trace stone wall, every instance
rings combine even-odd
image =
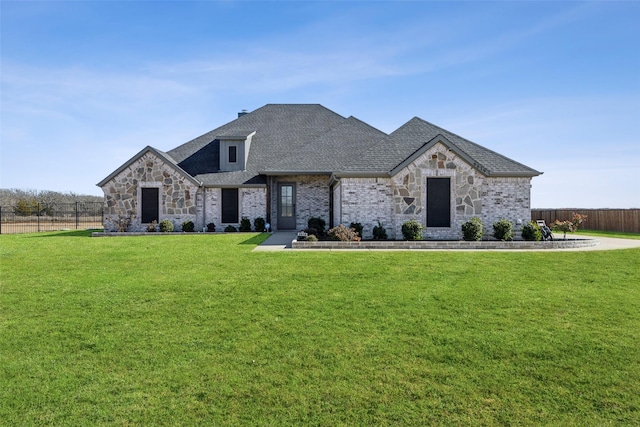
[[[393,231],[394,230],[393,191],[390,178],[342,178],[340,184],[340,191],[342,202],[341,216],[333,218],[335,225],[342,224],[349,226],[351,222],[363,224],[363,239],[372,239],[373,227],[377,226],[379,220],[388,232],[388,238],[394,238]]]
[[[146,231],[147,225],[141,223],[141,214],[140,210],[142,188],[159,188],[159,222],[166,219],[172,220],[176,231],[180,231],[182,222],[190,220],[197,224],[197,200],[199,196],[199,187],[191,181],[180,174],[173,168],[150,152],[147,152],[102,187],[105,197],[105,203],[104,226],[106,231],[116,231],[115,221],[120,217],[133,217],[129,231]]]
[[[461,230],[462,224],[475,216],[480,217],[484,224],[486,232],[491,232],[492,224],[499,219],[505,218],[519,225],[520,221],[530,217],[530,178],[490,178],[485,176],[442,144],[437,144],[392,177],[394,221],[396,238],[402,238],[401,227],[404,222],[414,219],[424,225],[427,221],[426,196],[426,180],[430,177],[449,177],[451,181],[450,227],[442,227],[426,228],[424,234],[426,239],[460,239],[462,235]]]

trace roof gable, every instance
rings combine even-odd
[[[171,167],[195,185],[200,186],[202,183],[197,180],[178,165],[174,159],[168,154],[149,146],[147,146],[135,155],[113,172],[97,184],[97,186],[102,187],[129,167],[147,153],[151,153],[160,159],[166,164]]]
[[[417,117],[414,117],[383,140],[377,143],[363,158],[360,164],[354,166],[351,170],[360,172],[382,168],[392,175],[398,170],[406,165],[430,148],[437,142],[441,142],[479,171],[487,176],[537,176],[541,173],[515,161]]]

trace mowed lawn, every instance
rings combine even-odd
[[[251,252],[266,237],[256,234],[190,235],[108,238],[90,238],[86,231],[0,236],[0,425],[345,425],[640,425],[640,249],[613,251],[558,252]]]

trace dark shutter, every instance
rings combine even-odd
[[[235,146],[229,146],[229,163],[236,163],[237,161],[237,147]]]
[[[239,223],[238,218],[239,214],[238,207],[238,188],[232,188],[228,189],[223,187],[222,192],[222,223]]]
[[[427,178],[427,204],[426,208],[427,212],[427,227],[450,227],[450,178]]]
[[[141,219],[142,223],[149,223],[159,220],[159,188],[142,188],[141,199],[141,213],[142,217]]]

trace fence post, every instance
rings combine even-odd
[[[0,205],[0,234],[2,234],[2,208]]]
[[[75,204],[75,229],[78,230],[79,224],[79,214],[78,205],[78,201],[76,201]]]
[[[40,231],[40,204],[38,201],[37,206],[37,229],[39,233]]]

